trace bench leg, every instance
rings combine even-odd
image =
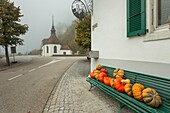
[[[91,83],[89,84],[91,85],[89,91],[95,86]]]
[[[125,107],[125,105],[121,103],[120,102],[120,106],[118,110],[118,113],[120,113],[123,107]]]

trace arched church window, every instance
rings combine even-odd
[[[54,53],[57,53],[57,46],[54,46]]]
[[[49,53],[49,47],[48,46],[46,47],[47,53]]]

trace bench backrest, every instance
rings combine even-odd
[[[138,73],[125,70],[124,69],[125,73],[124,79],[125,78],[126,80],[126,78],[130,79],[130,80],[132,84],[137,83],[143,84],[145,87],[146,88],[148,87],[153,88],[159,93],[162,98],[163,102],[163,103],[160,107],[159,109],[164,109],[164,111],[169,110],[170,108],[170,79],[160,77],[156,76],[154,76],[147,74]],[[108,76],[113,77],[113,72],[115,68],[110,67],[106,66],[103,66],[104,68],[108,70]]]

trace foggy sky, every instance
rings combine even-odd
[[[24,39],[24,45],[17,47],[17,52],[20,52],[25,53],[26,51],[28,52],[34,49],[40,49],[42,39],[47,38],[50,36],[50,32],[52,24],[52,15],[54,15],[55,27],[59,22],[62,23],[71,24],[72,22],[75,18],[71,10],[71,5],[73,1],[74,0],[9,0],[14,2],[16,6],[20,6],[21,10],[21,14],[25,15],[21,18],[21,23],[24,24],[28,24],[29,28],[29,31],[24,35],[19,37]]]

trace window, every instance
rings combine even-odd
[[[158,26],[162,25],[167,24],[168,17],[170,16],[170,0],[158,0]]]
[[[49,47],[47,45],[46,50],[48,54],[49,52]]]
[[[134,36],[138,36],[142,35],[146,33],[146,0],[127,0],[127,36],[129,37]]]
[[[54,53],[57,53],[57,46],[54,46]]]
[[[146,27],[147,25],[146,29],[148,29],[148,33],[144,36],[144,41],[153,41],[166,39],[170,39],[170,32],[169,27],[167,23],[167,21],[170,15],[170,0],[147,0],[146,3],[146,13],[147,17],[146,15],[147,22]]]

